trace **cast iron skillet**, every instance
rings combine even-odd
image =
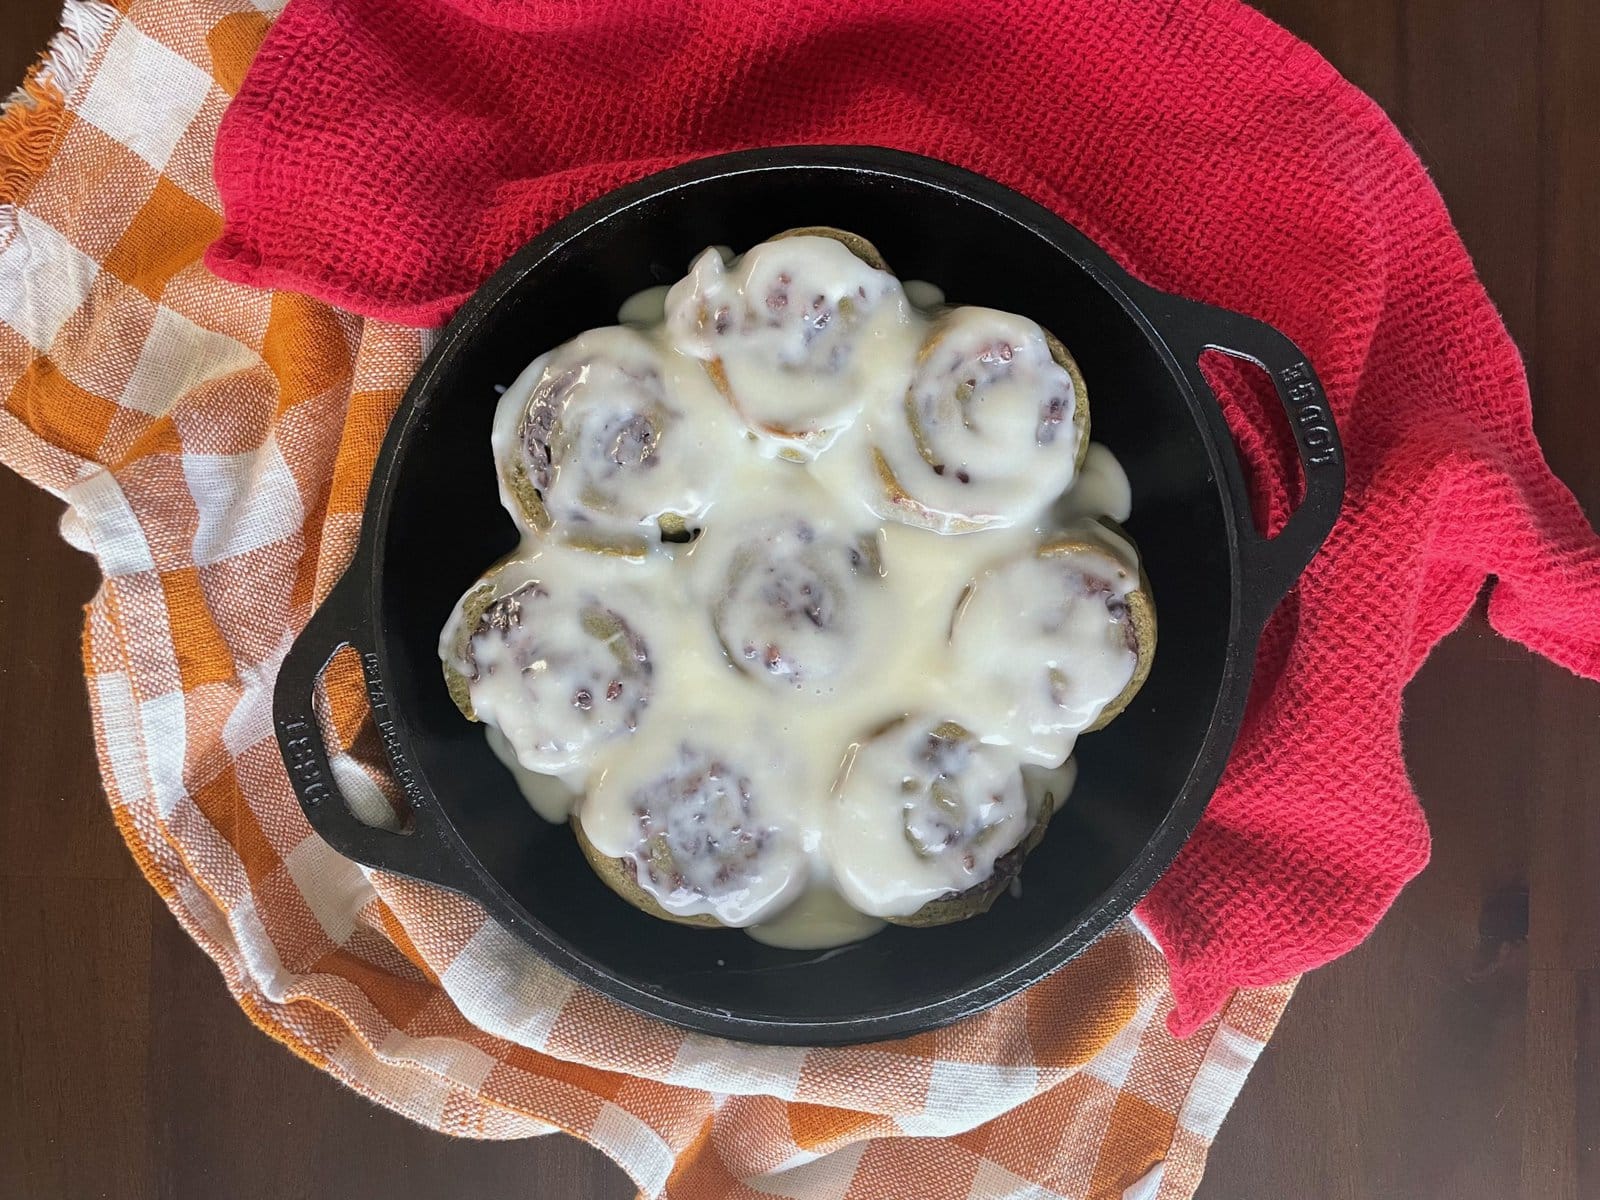
[[[283,756],[308,820],[329,845],[353,860],[463,892],[567,974],[636,1009],[706,1033],[775,1044],[839,1044],[911,1035],[980,1011],[1057,969],[1128,912],[1171,862],[1210,798],[1240,724],[1261,625],[1326,537],[1341,507],[1343,456],[1320,384],[1304,356],[1283,335],[1255,320],[1158,292],[1129,277],[1089,239],[1043,208],[984,178],[928,158],[872,147],[794,147],[728,154],[659,173],[589,204],[526,245],[478,291],[447,329],[403,398],[375,468],[359,545],[349,569],[291,649],[276,684],[275,721]],[[1129,529],[1143,551],[1159,614],[1161,636],[1152,674],[1134,704],[1111,727],[1082,740],[1080,783],[1025,866],[1020,898],[1003,897],[988,914],[951,927],[887,931],[842,951],[798,952],[770,949],[735,931],[691,929],[649,918],[614,896],[585,864],[569,829],[540,821],[445,693],[435,646],[451,605],[517,538],[498,502],[488,437],[497,392],[537,355],[589,327],[613,323],[620,300],[643,287],[680,278],[693,254],[712,243],[744,248],[788,227],[821,224],[853,229],[877,245],[901,277],[934,281],[954,301],[1019,311],[1060,334],[1079,361],[1090,386],[1094,436],[1114,449],[1129,473],[1136,505]],[[1196,362],[1208,347],[1251,361],[1269,371],[1288,413],[1304,466],[1304,501],[1272,541],[1256,535],[1231,437]],[[360,651],[376,723],[416,816],[405,834],[370,827],[354,818],[335,786],[311,704],[316,679],[332,655],[347,644]]]

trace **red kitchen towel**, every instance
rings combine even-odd
[[[1284,980],[1356,946],[1428,857],[1428,833],[1401,759],[1400,694],[1430,648],[1465,616],[1487,576],[1497,577],[1488,612],[1495,628],[1578,673],[1600,678],[1600,545],[1571,494],[1549,473],[1532,433],[1528,384],[1519,358],[1418,160],[1381,111],[1307,46],[1235,0],[989,0],[985,2],[781,0],[292,0],[270,33],[223,122],[214,162],[226,223],[206,262],[226,279],[305,292],[360,313],[416,324],[440,324],[519,243],[607,189],[687,158],[744,147],[789,143],[873,143],[931,154],[996,178],[1061,213],[1153,285],[1254,315],[1281,328],[1307,352],[1325,381],[1349,457],[1347,507],[1327,545],[1268,625],[1243,734],[1208,814],[1176,864],[1139,909],[1172,965],[1175,1031],[1193,1029],[1237,987]],[[1251,466],[1259,515],[1270,529],[1288,509],[1294,480],[1258,378],[1224,364],[1211,371]]]

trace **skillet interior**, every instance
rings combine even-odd
[[[1220,758],[1205,742],[1225,684],[1237,563],[1231,562],[1228,503],[1191,396],[1144,328],[1097,279],[1096,256],[1063,234],[1059,244],[988,206],[932,182],[827,166],[716,176],[651,197],[582,230],[515,283],[502,304],[469,307],[447,336],[449,347],[386,454],[373,540],[375,641],[387,690],[418,770],[465,842],[506,896],[483,896],[514,929],[541,929],[607,980],[701,1012],[773,1022],[765,1040],[858,1040],[872,1031],[858,1023],[844,1039],[815,1027],[873,1017],[889,1019],[882,1032],[902,1033],[952,1019],[951,998],[970,997],[970,1009],[996,997],[996,981],[1011,977],[1006,993],[1083,947],[1155,880],[1129,874],[1199,762]],[[832,224],[859,232],[878,245],[900,278],[935,281],[953,302],[992,305],[1029,315],[1062,336],[1089,381],[1094,436],[1112,447],[1130,474],[1136,506],[1129,529],[1143,551],[1160,619],[1159,647],[1150,681],[1124,716],[1080,743],[1080,783],[1024,869],[1020,898],[1003,898],[985,917],[931,930],[893,928],[851,948],[809,953],[771,950],[736,932],[686,929],[649,918],[615,897],[587,868],[566,826],[549,826],[534,816],[486,747],[481,727],[464,722],[446,694],[436,655],[437,635],[453,603],[485,567],[515,544],[514,528],[497,503],[488,434],[497,393],[536,355],[586,328],[613,322],[619,301],[642,287],[679,278],[694,253],[713,242],[743,248],[788,226]],[[1191,820],[1205,800],[1190,787]],[[812,1026],[811,1036],[783,1032],[791,1024]],[[915,1014],[945,1002],[928,1020]]]

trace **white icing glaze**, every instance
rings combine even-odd
[[[659,285],[642,290],[629,297],[620,307],[617,315],[618,323],[622,325],[648,328],[659,324],[665,319],[666,299],[671,285]]]
[[[1085,526],[1062,535],[1107,549],[1031,550],[982,574],[957,609],[951,643],[956,673],[973,682],[973,704],[978,727],[1008,740],[1028,761],[1048,766],[1060,763],[1071,753],[1076,738],[1130,682],[1137,662],[1126,598],[1139,584],[1137,569],[1108,548],[1120,540],[1100,526]]]
[[[566,536],[590,542],[627,542],[654,535],[659,518],[671,513],[693,526],[709,506],[733,431],[712,412],[703,391],[672,389],[657,347],[637,329],[613,327],[588,331],[534,362],[500,398],[491,435],[502,499],[508,511],[527,529],[527,514],[515,494],[513,475],[520,472],[537,488],[547,514]]]
[[[811,886],[793,903],[769,920],[748,929],[748,934],[757,941],[776,948],[799,950],[826,949],[859,941],[881,930],[885,924],[883,920],[868,915],[851,906],[832,885],[822,883]]]
[[[928,281],[912,279],[904,281],[902,286],[908,300],[916,307],[926,312],[937,309],[945,303],[945,292],[938,286]]]
[[[1060,497],[1053,510],[1055,522],[1064,525],[1080,519],[1104,516],[1120,523],[1128,520],[1132,510],[1132,495],[1130,483],[1121,465],[1107,447],[1097,442],[1091,442],[1084,461],[1071,488]]]
[[[524,798],[538,815],[552,824],[564,824],[569,818],[582,792],[571,788],[558,777],[531,771],[522,766],[508,740],[495,725],[485,725],[485,731],[489,747],[501,764],[511,773]]]
[[[634,741],[627,754],[613,756],[594,783],[579,812],[585,833],[601,853],[631,861],[638,881],[667,911],[683,916],[709,913],[728,926],[747,926],[780,909],[804,890],[809,875],[806,831],[812,799],[796,786],[801,776],[791,768],[792,748],[763,735],[763,729],[717,709],[684,713],[682,722],[658,722]]]
[[[985,308],[961,307],[940,313],[922,344],[907,389],[888,400],[883,388],[867,411],[881,476],[870,483],[874,509],[881,514],[954,534],[1029,520],[1073,483],[1079,437],[1072,420],[1077,393],[1071,375],[1053,359],[1041,327],[1024,317]]]
[[[1026,835],[1038,808],[1032,763],[1060,766],[1085,718],[1121,689],[1122,652],[1079,607],[1044,596],[1055,577],[1034,558],[1068,514],[1127,516],[1114,457],[1094,446],[1077,487],[1070,411],[1049,446],[1036,446],[1041,395],[1061,382],[1034,354],[1037,325],[980,309],[974,328],[1014,339],[1016,370],[985,391],[985,424],[973,458],[1006,518],[963,538],[876,515],[885,508],[871,452],[898,433],[921,463],[905,414],[919,347],[935,325],[888,277],[828,238],[796,237],[764,245],[739,259],[712,249],[668,295],[666,321],[655,323],[661,288],[623,306],[630,328],[593,331],[541,358],[506,392],[499,414],[524,411],[537,385],[601,348],[640,377],[655,363],[654,400],[680,416],[665,432],[685,435],[663,478],[618,486],[640,548],[633,559],[570,545],[571,526],[593,527],[593,514],[552,505],[554,527],[529,539],[492,577],[501,594],[537,579],[552,615],[524,641],[478,637],[469,692],[479,716],[501,726],[523,769],[559,773],[564,792],[538,793],[525,777],[518,783],[543,815],[561,815],[563,794],[582,793],[576,811],[584,833],[601,853],[630,861],[642,886],[671,913],[710,913],[776,944],[815,948],[865,937],[880,914],[905,916],[927,900],[983,882],[994,861]],[[973,732],[960,780],[973,784],[974,808],[958,846],[989,826],[973,855],[917,852],[908,836],[902,792],[911,714]],[[870,280],[869,305],[809,336],[802,321],[749,325],[750,339],[723,338],[691,317],[706,296],[725,300],[743,323],[765,320],[749,301],[780,273],[835,302]],[[615,657],[580,618],[597,605],[620,618],[649,661],[649,675],[599,717],[591,701]],[[1006,691],[1035,685],[1062,656],[1073,659],[1084,681],[1063,731]],[[751,387],[761,412],[786,420],[800,438],[745,428],[753,410],[730,405],[706,365],[715,358]],[[649,526],[661,511],[694,516],[700,535],[687,545],[660,541]],[[943,810],[925,807],[912,826],[928,851]],[[441,655],[459,660],[459,612],[442,635]],[[497,462],[522,451],[497,420]],[[938,328],[970,329],[960,308],[939,316]],[[590,676],[591,709],[572,703]],[[666,869],[662,844],[688,860]],[[1040,624],[1064,607],[1065,626]]]
[[[666,301],[666,326],[675,349],[703,361],[756,436],[787,457],[798,458],[820,453],[859,413],[863,399],[897,378],[895,365],[914,350],[913,312],[897,278],[866,264],[838,241],[826,237],[798,236],[759,244],[729,266],[714,249],[697,257],[687,278],[671,288]]]
[[[852,748],[834,799],[823,848],[839,889],[852,906],[875,917],[907,917],[932,900],[968,889],[989,879],[997,859],[1020,843],[1032,824],[1017,760],[1002,749],[982,744],[976,734],[953,722],[920,715],[901,721]]]
[[[490,578],[496,596],[470,629],[463,628],[463,606],[476,594],[478,584],[458,604],[441,640],[441,657],[466,678],[477,717],[500,730],[525,769],[560,774],[588,766],[598,748],[635,730],[649,702],[655,665],[646,621],[653,608],[645,593],[595,565],[609,557],[552,546],[539,553],[503,563]]]
[[[709,597],[714,628],[729,658],[746,674],[780,687],[816,686],[837,680],[864,652],[859,614],[867,600],[864,591],[880,586],[881,554],[875,532],[845,536],[800,509],[756,524],[744,523],[747,536],[724,552],[729,561],[720,587]],[[709,562],[729,539],[714,536],[696,557]]]
[[[1075,759],[1070,758],[1058,767],[1046,768],[1035,765],[1025,765],[1021,768],[1024,785],[1030,805],[1036,809],[1047,796],[1050,801],[1052,812],[1060,810],[1077,784],[1078,767]]]

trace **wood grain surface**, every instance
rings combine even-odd
[[[1600,691],[1492,636],[1479,611],[1437,651],[1406,696],[1407,760],[1435,830],[1435,861],[1364,947],[1306,979],[1220,1136],[1200,1195],[1208,1200],[1582,1200],[1600,1195]],[[144,884],[112,825],[97,778],[79,658],[80,607],[97,585],[92,563],[58,538],[59,503],[0,470],[0,1061],[0,1197],[262,1199],[365,1196],[620,1200],[633,1194],[622,1174],[598,1154],[563,1136],[499,1145],[450,1140],[377,1109],[259,1034],[231,1002],[217,973]],[[1600,514],[1600,363],[1594,347],[1600,304],[1600,22],[1593,0],[1270,0],[1261,7],[1312,43],[1392,114],[1431,168],[1532,372],[1536,425],[1551,464],[1593,515]],[[0,0],[0,89],[17,80],[55,24],[56,0]]]

